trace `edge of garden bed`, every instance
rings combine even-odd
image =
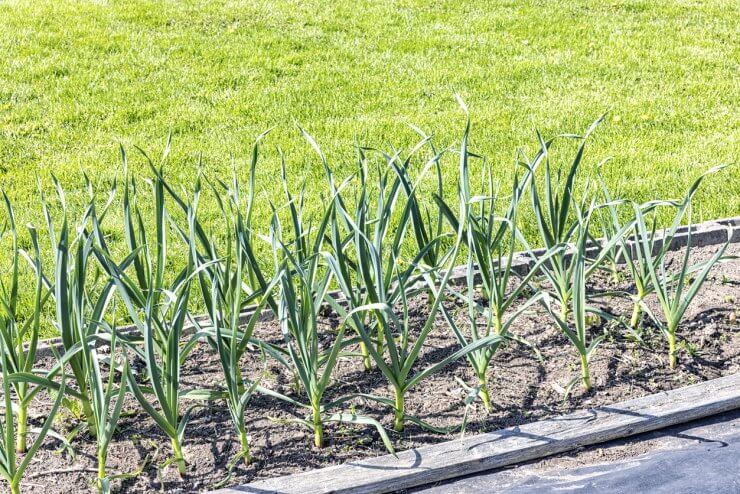
[[[691,232],[692,246],[697,247],[716,245],[727,241],[727,230],[731,229],[730,243],[740,242],[740,216],[709,221],[692,225]],[[537,249],[531,252],[519,252],[514,255],[512,269],[521,274],[525,274],[537,260],[533,257],[544,253],[546,249]],[[39,342],[36,352],[37,356],[44,357],[52,354],[51,348],[60,349],[62,344],[61,338],[55,337]],[[678,229],[669,246],[669,250],[677,250],[686,245],[688,239],[689,226],[683,226]],[[458,285],[467,282],[466,265],[453,267],[449,282],[454,285]],[[655,249],[663,248],[663,232],[656,234]],[[245,323],[254,310],[249,308],[240,314],[241,321]],[[136,331],[135,326],[125,326],[119,329],[124,334]],[[209,320],[207,315],[199,315],[194,318],[198,323],[205,323]],[[330,296],[340,301],[344,298],[338,292],[330,292]],[[184,329],[188,332],[194,331],[195,325],[189,322]],[[269,308],[264,308],[265,317],[269,317],[271,312]],[[479,276],[476,271],[475,279],[479,282]],[[598,245],[593,245],[590,249],[598,249]],[[627,244],[634,244],[631,240]]]
[[[586,446],[631,436],[672,426],[740,408],[740,373],[606,406],[588,409],[527,424],[408,450],[392,455],[387,455],[255,482],[214,491],[213,494],[316,494],[320,493],[353,494],[378,494],[416,487],[540,458]]]

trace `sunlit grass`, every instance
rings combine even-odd
[[[165,172],[173,183],[192,184],[198,172],[200,152],[207,175],[228,178],[233,158],[243,179],[247,176],[254,138],[267,128],[276,127],[264,140],[258,168],[255,222],[266,233],[270,214],[267,199],[280,192],[278,146],[285,152],[291,185],[306,182],[308,212],[318,213],[318,195],[325,183],[320,161],[293,125],[296,120],[319,142],[339,180],[355,171],[354,144],[410,148],[419,138],[408,122],[433,135],[438,150],[457,144],[465,122],[452,96],[457,90],[470,105],[473,122],[470,150],[487,157],[497,180],[510,180],[517,147],[537,151],[536,128],[547,137],[563,132],[580,132],[608,108],[612,110],[592,138],[583,168],[586,174],[608,155],[614,159],[602,169],[609,187],[636,201],[678,197],[701,171],[720,163],[736,161],[740,88],[736,82],[738,51],[735,33],[739,7],[732,1],[678,2],[623,1],[609,2],[473,2],[367,1],[358,3],[227,1],[0,1],[0,185],[15,203],[20,226],[30,221],[43,225],[34,175],[49,189],[54,172],[67,190],[70,209],[85,203],[83,171],[95,182],[111,180],[122,171],[118,142],[129,150],[131,174],[148,175],[145,159],[131,149],[137,144],[158,157],[171,130],[174,142]],[[738,214],[740,210],[740,168],[734,167],[707,181],[695,200],[694,221]],[[456,156],[448,155],[441,160],[447,198],[455,201]],[[108,218],[113,250],[123,253],[122,216]],[[219,208],[205,197],[201,206],[202,220],[218,232]],[[526,234],[536,230],[527,211],[519,217]],[[50,246],[41,245],[49,263]]]

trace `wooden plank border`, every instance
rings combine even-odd
[[[585,410],[532,423],[401,452],[397,457],[390,455],[350,462],[340,465],[218,490],[213,494],[311,494],[326,493],[349,494],[379,494],[428,484],[560,453],[580,447],[622,438],[679,424],[740,408],[740,373],[611,405]]]
[[[740,242],[740,216],[710,221],[698,224],[692,226],[692,245],[698,247],[716,245],[727,241],[727,229],[731,229],[731,243]],[[526,273],[535,262],[533,255],[543,254],[544,250],[539,249],[529,253],[522,252],[515,254],[512,269],[522,274]],[[51,348],[61,349],[61,338],[51,338],[38,343],[37,356],[44,357],[52,354]],[[686,245],[688,237],[688,227],[680,227],[668,249],[677,250]],[[454,266],[449,282],[454,285],[461,285],[467,281],[466,274],[467,266]],[[245,323],[254,310],[247,309],[240,315],[241,321]],[[119,329],[124,333],[131,333],[137,330],[132,326],[126,326]],[[199,315],[194,318],[200,323],[207,323],[208,315]],[[658,233],[655,244],[657,249],[663,245],[662,238]],[[337,292],[331,292],[330,296],[341,301],[343,297]],[[195,325],[189,324],[184,328],[186,333],[194,330]],[[267,319],[271,317],[271,312],[268,307],[263,313]],[[476,274],[476,281],[481,280]]]

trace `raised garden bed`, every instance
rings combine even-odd
[[[580,411],[544,420],[401,452],[396,456],[389,455],[272,479],[218,491],[219,494],[252,493],[309,494],[330,492],[340,494],[378,494],[403,491],[407,488],[433,485],[445,480],[517,464],[571,450],[660,429],[740,408],[740,373],[729,376],[614,404]]]
[[[540,360],[530,348],[510,342],[495,356],[490,374],[494,411],[488,414],[478,401],[467,408],[466,436],[546,419],[576,410],[607,405],[740,372],[740,326],[737,321],[740,297],[740,263],[734,261],[716,265],[678,330],[680,339],[686,342],[680,351],[679,365],[674,371],[667,368],[665,341],[646,320],[642,344],[631,339],[620,326],[600,321],[591,330],[606,333],[605,341],[592,358],[593,393],[584,394],[577,386],[564,402],[562,389],[578,372],[578,355],[538,305],[518,319],[511,331],[526,338],[543,354]],[[108,455],[109,472],[128,472],[143,464],[145,469],[135,478],[113,482],[124,492],[186,492],[212,489],[226,477],[227,464],[238,447],[227,410],[218,403],[195,409],[187,431],[184,448],[188,461],[188,473],[181,479],[174,468],[157,468],[170,456],[168,439],[129,395]],[[248,483],[387,453],[373,428],[329,425],[325,433],[325,449],[310,448],[310,430],[284,421],[293,417],[296,409],[267,396],[256,395],[246,413],[255,461],[250,465],[237,464],[227,485]],[[403,433],[390,434],[398,452],[461,437],[459,427],[466,413],[465,392],[454,378],[473,384],[474,377],[464,358],[422,382],[408,394],[407,411],[438,427],[458,428],[446,434],[435,434],[410,424]],[[23,484],[24,492],[94,492],[95,443],[84,433],[74,441],[75,457],[57,451],[59,444],[49,439],[33,460]],[[329,395],[338,396],[360,391],[389,397],[393,394],[378,371],[365,372],[359,359],[345,358],[339,362]],[[184,363],[182,382],[183,387],[215,386],[223,377],[216,358],[209,348],[201,345]],[[420,367],[455,351],[460,346],[440,315],[419,359]],[[263,385],[293,396],[290,374],[269,360]],[[390,428],[392,413],[372,402],[358,399],[353,402],[359,412],[374,417]],[[277,322],[268,320],[258,324],[254,335],[271,342],[280,339]],[[628,282],[615,286],[609,277],[597,275],[590,284],[591,291],[619,289],[629,290]],[[410,316],[420,325],[429,306],[422,294],[411,301]],[[603,308],[613,314],[630,314],[630,302],[624,299],[607,298]],[[32,404],[31,417],[39,417],[49,407],[44,393]],[[710,257],[716,246],[694,247],[692,257],[695,262]],[[73,418],[62,414],[56,421],[58,432],[76,424]],[[447,301],[447,308],[456,315],[463,313],[461,305]],[[324,323],[336,327],[337,318],[328,313]],[[682,250],[669,253],[669,262],[680,259]],[[727,254],[740,254],[737,243],[728,248]],[[45,357],[41,364],[51,365],[51,358]]]
[[[445,202],[440,160],[434,146],[425,138],[404,159],[384,155],[373,174],[364,149],[358,149],[358,173],[338,183],[325,162],[328,200],[317,217],[308,213],[304,194],[291,192],[284,167],[285,203],[274,205],[267,233],[252,219],[258,185],[199,178],[192,188],[169,183],[162,168],[150,167],[151,180],[124,176],[122,198],[117,187],[88,187],[90,194],[81,217],[66,207],[65,192],[59,187],[54,208],[40,195],[42,214],[47,219],[44,246],[32,225],[21,235],[10,200],[5,201],[11,264],[0,291],[0,345],[3,399],[0,472],[12,492],[180,492],[203,491],[382,455],[386,450],[406,457],[425,445],[559,417],[576,409],[599,407],[738,373],[738,245],[738,218],[688,227],[692,217],[692,201],[703,179],[727,167],[715,167],[698,176],[681,200],[657,200],[641,204],[613,195],[601,179],[597,193],[587,187],[579,193],[576,178],[586,142],[600,118],[581,136],[570,134],[558,138],[580,142],[569,167],[553,171],[550,162],[553,141],[538,139],[540,148],[531,161],[520,155],[521,174],[502,190],[494,188],[494,168],[484,165],[482,182],[470,174],[469,121],[460,143],[456,200]],[[205,188],[220,207],[222,218],[206,218],[197,212]],[[529,197],[538,237],[523,230],[523,198]],[[37,349],[42,324],[57,328],[61,339]],[[422,197],[426,173],[436,167],[436,196]],[[418,173],[411,165],[427,146],[434,155]],[[105,219],[121,213],[125,253],[119,253],[121,233]],[[700,391],[686,387],[687,400],[705,403]],[[137,204],[152,200],[153,216],[145,218]],[[250,177],[254,179],[260,142],[255,143]],[[266,260],[256,253],[266,240],[270,249]],[[50,245],[54,260],[49,267],[42,251]],[[531,249],[531,239],[544,248]]]

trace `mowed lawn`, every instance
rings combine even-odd
[[[534,149],[537,128],[545,135],[582,131],[604,111],[611,111],[589,146],[584,174],[591,173],[603,158],[613,157],[604,170],[610,184],[635,200],[677,197],[708,166],[737,161],[739,128],[740,3],[732,0],[692,1],[386,1],[333,2],[312,0],[230,1],[0,0],[0,185],[15,203],[20,223],[41,222],[35,174],[50,192],[52,171],[67,189],[72,206],[84,198],[82,172],[101,184],[120,174],[119,142],[129,151],[132,171],[145,177],[148,172],[134,144],[158,157],[171,130],[174,144],[165,173],[186,187],[193,183],[200,153],[208,175],[228,177],[233,159],[244,177],[254,137],[272,126],[259,167],[260,209],[267,225],[267,198],[280,203],[278,146],[285,152],[292,185],[305,181],[310,198],[325,190],[321,164],[295,128],[296,121],[315,137],[340,177],[355,171],[355,143],[387,149],[411,147],[418,139],[408,122],[435,136],[437,147],[456,146],[464,125],[464,116],[452,95],[458,92],[470,106],[473,123],[471,150],[487,157],[504,183],[511,176],[516,148]],[[735,166],[708,180],[696,200],[694,221],[740,214],[740,167]],[[450,154],[445,162],[446,192],[455,194],[456,158]],[[217,216],[214,203],[203,204],[203,217]]]

